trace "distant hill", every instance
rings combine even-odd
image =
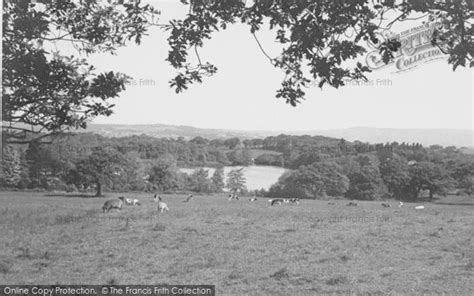
[[[160,124],[126,125],[106,124],[90,124],[86,131],[95,133],[109,137],[119,137],[143,134],[154,137],[168,137],[175,138],[182,137],[189,139],[198,136],[210,139],[218,139],[235,137],[244,138],[263,138],[269,136],[275,136],[280,134],[297,135],[318,135],[336,138],[343,138],[349,141],[359,141],[373,143],[397,142],[420,143],[425,146],[434,145],[465,147],[474,147],[474,132],[470,130],[444,129],[400,129],[357,127],[344,129],[324,130],[292,131],[249,131],[217,129],[205,129],[188,126],[180,126]]]
[[[199,136],[210,139],[224,139],[233,137],[246,138],[256,138],[279,134],[275,132],[226,130],[222,129],[205,129],[188,126],[182,126],[159,124],[142,124],[134,125],[112,124],[90,124],[85,132],[91,132],[110,137],[121,137],[133,135],[139,135],[143,134],[154,137],[169,137],[174,138],[183,137],[186,139],[190,139]]]
[[[311,133],[338,138],[343,138],[349,141],[353,141],[358,140],[363,142],[376,143],[381,143],[397,141],[398,142],[418,142],[425,146],[435,145],[463,147],[474,147],[474,132],[471,130],[445,129],[400,129],[380,128],[358,127],[343,129],[314,131]]]

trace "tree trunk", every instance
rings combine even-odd
[[[98,197],[102,196],[102,186],[100,182],[96,182],[97,188],[96,197]]]
[[[422,191],[422,186],[417,186],[414,191],[413,194],[413,200],[417,200],[420,194],[421,189]]]
[[[411,188],[413,189],[409,190],[408,194],[409,198],[409,200],[413,201],[417,200],[417,199],[419,195],[419,191],[421,191],[417,188]]]

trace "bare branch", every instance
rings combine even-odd
[[[195,44],[194,49],[195,53],[198,60],[199,65],[202,65],[202,63],[198,50],[196,45]]]
[[[274,65],[274,59],[269,56],[263,48],[255,33],[252,33],[252,34],[258,45],[263,54],[267,57],[271,64]]]

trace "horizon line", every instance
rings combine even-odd
[[[470,129],[464,128],[449,128],[417,127],[410,128],[398,127],[383,127],[361,126],[352,126],[348,127],[319,129],[318,128],[310,129],[303,129],[287,130],[279,129],[275,130],[263,129],[247,129],[229,128],[207,127],[201,127],[192,125],[184,124],[153,123],[89,123],[88,127],[92,125],[126,126],[148,126],[159,125],[166,126],[183,127],[187,127],[199,129],[216,130],[240,131],[247,132],[302,132],[325,131],[343,130],[352,129],[374,129],[397,130],[432,130],[459,131],[474,132],[474,127]]]

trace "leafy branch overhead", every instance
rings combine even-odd
[[[167,31],[170,50],[166,61],[181,72],[169,82],[177,93],[186,90],[190,84],[203,81],[204,77],[215,74],[217,69],[212,63],[200,59],[199,50],[214,32],[222,30],[235,23],[241,23],[248,26],[260,49],[273,66],[283,71],[285,77],[275,95],[295,107],[303,99],[307,88],[313,85],[339,87],[344,86],[346,80],[363,79],[370,69],[359,61],[366,52],[365,44],[370,43],[378,49],[384,62],[389,62],[401,45],[399,40],[389,38],[382,40],[380,32],[389,28],[396,22],[412,19],[413,14],[433,20],[442,20],[443,26],[437,27],[432,36],[432,43],[449,56],[448,63],[452,64],[454,70],[459,66],[473,66],[472,58],[474,53],[472,19],[474,2],[466,0],[276,0],[181,0],[189,9],[185,19],[158,24],[159,12],[149,5],[142,4],[139,0],[129,1],[69,0],[53,1],[35,0],[3,1],[2,109],[3,133],[7,143],[25,143],[72,129],[84,128],[95,116],[111,116],[114,105],[111,100],[123,91],[129,76],[111,71],[100,73],[86,59],[88,55],[96,53],[115,54],[117,49],[132,41],[139,45],[150,26],[156,26]],[[283,49],[277,57],[271,57],[257,38],[258,31],[267,26],[275,33],[275,38]],[[64,54],[64,49],[75,49],[77,56]],[[191,54],[198,61],[191,63]]]
[[[74,48],[79,54],[108,53],[114,54],[117,48],[125,45],[129,40],[139,44],[151,20],[158,12],[148,5],[141,5],[139,1],[121,4],[114,4],[101,1],[75,1],[71,0],[59,1],[20,1],[3,1],[3,44],[2,119],[9,124],[2,126],[8,143],[24,143],[72,128],[84,128],[92,118],[102,115],[109,116],[114,105],[108,101],[124,90],[128,77],[124,74],[113,72],[97,73],[94,67],[83,58],[61,55],[61,49]]]
[[[473,66],[474,46],[471,18],[474,2],[466,0],[447,1],[425,0],[405,0],[401,1],[387,0],[320,0],[258,0],[254,1],[236,0],[215,1],[211,0],[181,0],[182,3],[189,6],[189,12],[183,20],[174,20],[166,27],[170,34],[168,39],[170,50],[167,59],[173,67],[182,71],[169,83],[178,93],[188,88],[187,84],[202,82],[203,75],[209,76],[215,73],[217,69],[209,63],[202,63],[197,50],[216,31],[224,30],[230,25],[237,23],[248,25],[264,55],[269,59],[273,66],[282,70],[285,76],[275,96],[294,106],[304,99],[305,89],[315,84],[322,88],[326,84],[336,88],[345,85],[344,80],[366,79],[365,74],[371,70],[367,67],[362,65],[359,60],[366,51],[363,43],[369,42],[378,48],[383,62],[388,63],[393,59],[393,55],[401,46],[400,41],[395,39],[380,40],[380,32],[390,28],[394,23],[410,19],[412,14],[428,16],[430,20],[442,18],[443,27],[436,29],[432,37],[432,44],[441,48],[445,53],[450,55],[448,62],[453,65],[454,70],[459,66]],[[275,40],[283,46],[280,55],[272,58],[265,51],[254,34],[265,26],[276,33]],[[197,65],[191,65],[188,54],[195,51],[198,61]],[[387,14],[393,15],[393,19],[387,23]]]

